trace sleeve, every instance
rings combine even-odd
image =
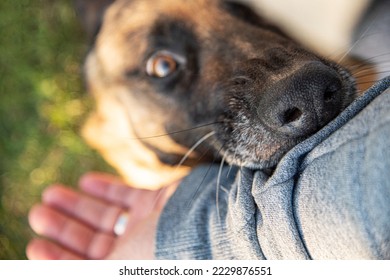
[[[226,168],[220,171],[217,165],[205,166],[197,167],[188,177],[186,177],[169,201],[160,217],[158,228],[157,237],[156,257],[159,259],[232,259],[234,256],[229,238],[229,233],[226,227],[226,218],[228,194],[233,183],[236,172],[236,168],[227,171]],[[220,184],[217,190],[217,180]]]
[[[294,209],[300,234],[312,259],[390,259],[390,112],[390,90],[387,90],[374,100],[361,112],[354,118],[306,156],[299,179],[296,185],[294,200]]]

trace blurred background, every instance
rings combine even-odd
[[[0,259],[25,259],[25,247],[32,234],[27,222],[27,214],[30,207],[39,201],[42,190],[48,185],[54,182],[60,182],[74,186],[82,173],[91,170],[109,170],[100,157],[85,144],[78,134],[81,124],[91,106],[89,98],[84,91],[81,75],[81,65],[87,49],[86,41],[77,20],[70,0],[0,0],[0,7]]]
[[[27,220],[28,211],[32,205],[40,201],[41,193],[46,186],[56,182],[76,186],[78,178],[82,173],[93,170],[114,172],[104,162],[99,155],[85,144],[79,135],[80,126],[92,106],[91,101],[83,88],[81,65],[88,48],[85,37],[77,21],[71,0],[0,0],[0,259],[25,259],[25,246],[33,234],[28,225]],[[271,18],[286,19],[285,26],[295,28],[308,37],[313,48],[320,45],[324,54],[337,52],[342,54],[350,51],[369,62],[379,64],[379,74],[383,76],[390,74],[390,2],[386,0],[318,0],[309,13],[313,18],[323,19],[324,25],[319,24],[316,30],[300,29],[299,23],[308,28],[305,8],[311,7],[312,0],[294,0],[295,5],[285,5],[287,0],[241,0],[259,6],[260,10]],[[354,35],[353,28],[368,3],[373,4]],[[330,45],[325,45],[319,38],[327,34],[333,35],[325,41]],[[353,23],[347,16],[355,15]],[[326,5],[328,14],[319,3]]]

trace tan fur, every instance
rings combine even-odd
[[[99,71],[92,71],[98,69],[96,63],[96,56],[92,53],[89,57],[86,67],[89,69],[88,74],[88,80],[93,81],[89,85],[89,89],[94,95],[96,102],[96,110],[91,115],[84,126],[83,135],[86,140],[92,147],[96,148],[111,165],[118,170],[118,171],[129,184],[139,188],[158,189],[181,178],[187,174],[190,168],[185,167],[172,167],[161,163],[155,154],[137,140],[137,136],[134,134],[133,127],[128,115],[129,111],[134,111],[138,109],[138,113],[145,109],[136,104],[131,104],[131,99],[124,102],[120,98],[126,99],[127,94],[125,89],[117,88],[107,88],[102,81],[103,79]],[[158,137],[154,140],[159,142],[159,146],[170,151],[177,151],[184,154],[187,150],[172,142],[169,137]],[[157,129],[151,134],[144,133],[149,136],[160,135],[167,132],[160,131]],[[133,115],[137,116],[137,112],[132,112]]]
[[[146,137],[147,142],[163,151],[184,155],[188,149],[182,147],[169,138],[159,136],[167,133],[161,126],[164,116],[147,122],[149,112],[156,112],[159,108],[147,108],[132,98],[122,80],[121,75],[124,69],[129,69],[135,66],[138,62],[132,58],[140,56],[146,49],[146,42],[143,37],[157,17],[165,14],[173,16],[186,22],[196,23],[198,36],[206,40],[208,36],[212,36],[209,30],[217,30],[223,21],[216,6],[216,1],[211,0],[181,1],[174,0],[160,1],[136,1],[132,2],[119,0],[109,7],[106,13],[102,27],[96,42],[96,47],[89,55],[86,63],[88,88],[96,100],[96,110],[87,121],[83,130],[83,135],[89,144],[98,150],[108,162],[115,167],[130,185],[141,188],[154,189],[160,188],[183,177],[189,172],[189,168],[184,166],[176,167],[163,164],[154,153],[137,140],[137,137]],[[215,9],[214,13],[209,13],[210,9]],[[132,36],[124,36],[135,31]],[[131,44],[132,40],[137,44]]]

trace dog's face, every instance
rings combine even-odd
[[[232,2],[203,0],[117,0],[85,1],[80,0],[89,30],[97,28],[103,6],[108,7],[86,61],[86,75],[89,90],[96,99],[97,109],[85,126],[86,139],[95,147],[135,186],[151,188],[159,187],[182,176],[196,163],[224,158],[228,163],[255,168],[272,168],[289,149],[321,128],[338,114],[354,98],[354,84],[348,72],[336,64],[323,59],[308,51],[258,16],[249,8]],[[191,148],[197,146],[179,167],[175,167]],[[95,4],[94,15],[88,14],[90,2]]]

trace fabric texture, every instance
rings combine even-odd
[[[390,259],[390,76],[373,85],[362,97],[356,100],[334,120],[316,134],[296,146],[284,156],[271,176],[260,170],[214,165],[205,165],[194,170],[181,184],[166,206],[160,218],[157,233],[155,255],[159,259]]]

